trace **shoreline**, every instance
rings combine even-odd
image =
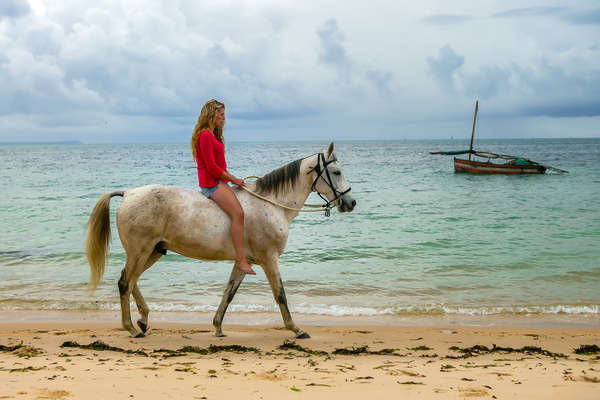
[[[413,327],[453,326],[464,327],[516,327],[600,329],[600,319],[596,314],[586,315],[559,314],[507,315],[459,315],[455,314],[433,315],[390,315],[368,316],[340,316],[293,313],[292,316],[297,325],[324,326],[380,326]],[[54,311],[41,310],[37,311],[0,311],[0,325],[18,323],[58,323],[65,322],[74,323],[97,322],[114,323],[120,326],[121,311]],[[281,315],[277,312],[227,312],[222,325],[242,325],[249,326],[278,325],[283,326]],[[200,312],[151,312],[149,316],[149,324],[158,323],[193,324],[211,324],[214,313]],[[137,320],[138,314],[132,308],[132,321]]]

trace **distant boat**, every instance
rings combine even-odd
[[[430,154],[453,155],[469,154],[469,159],[454,158],[454,168],[456,172],[463,172],[479,174],[543,174],[548,170],[559,173],[568,173],[566,171],[551,167],[542,165],[529,159],[519,156],[513,156],[473,150],[473,142],[477,118],[478,108],[478,101],[476,101],[471,140],[469,150],[438,152],[430,152]],[[473,155],[488,160],[484,161],[471,160]],[[492,159],[497,159],[504,160],[504,163],[491,162]]]

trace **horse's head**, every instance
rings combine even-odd
[[[329,204],[335,205],[340,212],[350,212],[354,209],[356,202],[352,196],[351,189],[345,178],[340,164],[334,151],[334,143],[332,142],[327,149],[317,154],[317,162],[311,171],[315,173],[315,178],[312,185],[312,189],[318,193],[322,198],[324,195]]]

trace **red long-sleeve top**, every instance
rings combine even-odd
[[[220,182],[227,182],[221,176],[224,171],[227,171],[227,166],[225,158],[225,150],[224,146],[211,132],[204,130],[199,135],[196,144],[196,157],[199,185],[202,187],[211,187],[215,186]]]

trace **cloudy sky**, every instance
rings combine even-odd
[[[475,99],[480,99],[479,138],[571,137],[600,137],[600,4],[597,0],[407,1],[348,1],[108,0],[0,0],[0,142],[79,140],[87,143],[110,142],[187,142],[204,101],[215,98],[227,103],[227,140],[287,140],[468,138]]]

